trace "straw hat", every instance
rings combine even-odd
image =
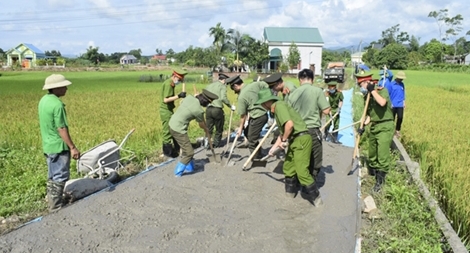
[[[398,71],[395,77],[399,79],[403,79],[402,80],[406,79],[406,76],[404,72],[402,71]]]
[[[69,85],[72,84],[69,80],[66,80],[64,76],[60,74],[52,74],[45,79],[45,83],[43,87],[43,90],[47,90],[57,88],[64,87]]]

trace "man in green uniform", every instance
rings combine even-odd
[[[175,101],[180,98],[186,98],[186,93],[184,90],[177,95],[175,95],[175,86],[180,83],[184,81],[184,76],[188,73],[180,71],[178,72],[174,70],[171,78],[166,80],[162,85],[161,95],[160,114],[161,121],[162,127],[162,132],[163,144],[162,142],[163,155],[166,156],[175,158],[179,155],[178,153],[180,148],[176,142],[172,138],[169,128],[169,121],[173,113],[175,106]]]
[[[267,110],[274,114],[275,119],[280,132],[276,142],[271,149],[269,153],[272,157],[274,152],[277,148],[284,149],[289,145],[283,166],[283,170],[285,177],[285,191],[288,196],[295,197],[299,190],[299,182],[302,187],[302,196],[315,205],[319,204],[318,202],[320,194],[312,176],[309,171],[310,156],[312,145],[312,141],[308,132],[307,126],[299,114],[290,106],[284,101],[279,101],[279,97],[272,94],[271,89],[262,89],[259,93],[259,98],[256,104],[260,104]]]
[[[225,80],[229,77],[226,74],[220,73],[217,81],[210,84],[206,87],[206,90],[215,94],[220,98],[212,101],[208,106],[206,110],[206,122],[211,136],[215,127],[215,134],[213,140],[213,146],[218,147],[222,138],[222,135],[224,127],[225,117],[223,109],[223,105],[229,106],[233,112],[236,108],[235,105],[231,105],[227,97],[227,89],[225,84]]]
[[[239,75],[235,75],[225,81],[231,86],[231,89],[238,95],[237,106],[237,111],[240,116],[240,125],[238,129],[237,136],[241,136],[242,130],[248,141],[248,148],[252,154],[259,144],[258,140],[263,127],[268,120],[267,111],[260,105],[254,105],[258,99],[258,92],[264,88],[268,88],[268,85],[264,81],[254,82],[245,86]],[[253,159],[259,159],[263,156],[260,149]],[[247,119],[249,113],[249,118],[247,126],[245,127],[245,122]]]
[[[63,191],[67,180],[68,182],[70,175],[70,157],[76,160],[80,158],[80,152],[76,147],[69,134],[67,118],[64,104],[59,98],[65,95],[67,90],[67,86],[73,83],[66,80],[64,76],[59,74],[52,74],[46,78],[43,90],[48,90],[48,94],[44,95],[41,99],[38,105],[39,121],[42,142],[43,152],[46,157],[48,168],[47,197],[50,212],[59,209],[63,206]]]
[[[332,120],[332,123],[329,123],[325,128],[325,139],[327,138],[330,126],[333,124],[333,130],[337,130],[339,128],[340,120],[340,114],[344,98],[344,97],[341,91],[337,89],[337,81],[331,81],[327,83],[328,89],[328,90],[325,95],[326,95],[328,101],[329,101],[331,109],[330,114],[329,114],[326,119],[327,121],[333,116],[337,113],[339,114]],[[336,144],[341,144],[342,143],[338,141],[338,132],[332,133],[333,137],[333,138],[332,142]]]
[[[321,120],[320,113],[327,115],[330,113],[330,106],[321,88],[313,86],[314,74],[312,70],[308,69],[303,69],[298,74],[298,78],[301,86],[294,90],[289,96],[288,102],[300,115],[305,122],[312,140],[312,150],[310,160],[309,170],[315,180],[322,166],[322,134],[319,129],[321,125]]]
[[[217,95],[203,89],[202,93],[195,96],[188,95],[182,102],[175,113],[171,118],[169,122],[169,127],[171,135],[181,148],[182,150],[182,156],[174,171],[175,176],[179,177],[183,175],[183,173],[190,173],[194,171],[194,159],[193,161],[194,152],[187,132],[190,121],[194,119],[198,122],[200,127],[205,131],[207,137],[211,138],[209,131],[204,120],[204,111],[202,107],[207,107],[213,100],[218,99]]]
[[[361,91],[365,96],[370,93],[370,98],[365,121],[365,125],[370,124],[368,159],[368,165],[371,171],[375,174],[376,182],[373,188],[373,192],[379,192],[385,182],[385,178],[390,168],[391,162],[390,146],[393,138],[394,131],[393,112],[392,114],[391,104],[388,92],[384,87],[376,87],[372,79],[372,73],[370,72],[361,73],[355,74],[359,86]],[[358,134],[362,135],[364,128],[358,129]]]

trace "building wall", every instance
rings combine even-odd
[[[306,68],[309,69],[311,64],[315,64],[315,75],[321,75],[322,53],[323,44],[309,44],[295,43],[300,53],[300,68],[296,69],[290,70],[291,73],[297,73],[301,70]],[[268,42],[269,47],[269,51],[275,48],[279,48],[281,51],[285,60],[287,58],[291,42],[287,43],[274,43]]]

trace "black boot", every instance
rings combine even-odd
[[[292,177],[285,177],[285,186],[286,196],[290,197],[295,198],[300,188],[300,184],[296,175]]]
[[[175,158],[179,157],[180,154],[179,153],[181,148],[177,141],[173,138],[173,145],[170,145],[171,151],[170,157]]]
[[[173,150],[172,144],[166,143],[164,143],[162,147],[163,155],[169,157],[171,157]]]
[[[309,171],[314,180],[316,181],[316,178],[318,177],[319,171],[320,173],[321,168],[312,168],[314,169],[309,168]]]
[[[322,202],[319,190],[315,183],[312,184],[307,186],[304,186],[301,192],[302,197],[307,200],[312,204],[315,206],[318,206],[322,204]]]
[[[337,144],[341,144],[343,143],[339,142],[338,137],[338,132],[336,132],[332,134],[333,136],[333,143]]]
[[[367,165],[368,173],[370,176],[375,176],[376,174],[376,169],[372,167],[368,166]]]
[[[63,205],[63,191],[65,186],[65,182],[59,182],[51,181],[51,180],[47,182],[47,196],[49,208],[49,211],[52,212],[60,209]]]
[[[372,190],[375,193],[379,193],[381,191],[383,184],[384,186],[386,176],[386,172],[378,170],[376,170],[375,176],[376,180],[376,184],[374,186]]]
[[[325,129],[324,132],[324,136],[323,140],[325,141],[329,141],[327,140],[328,138],[328,133],[329,135],[328,129]]]

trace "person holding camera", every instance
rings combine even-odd
[[[181,98],[185,98],[187,93],[183,91],[176,95],[175,94],[175,86],[184,81],[184,77],[187,73],[182,71],[178,71],[178,72],[174,70],[171,78],[163,82],[161,92],[160,116],[162,127],[162,132],[163,144],[162,142],[163,155],[161,156],[165,156],[174,158],[179,156],[179,152],[180,148],[178,144],[172,137],[170,133],[169,124],[170,119],[173,114],[173,111],[175,107],[175,101]]]
[[[375,194],[379,192],[385,182],[385,178],[391,166],[391,157],[390,148],[393,137],[394,131],[393,112],[392,114],[391,104],[388,92],[383,86],[376,86],[376,82],[372,78],[372,72],[362,72],[355,75],[361,92],[365,97],[370,92],[370,97],[365,120],[363,125],[370,125],[369,141],[368,158],[367,163],[369,167],[370,174],[375,176],[376,182],[372,190]],[[359,128],[357,132],[361,135],[364,133],[364,128]]]

